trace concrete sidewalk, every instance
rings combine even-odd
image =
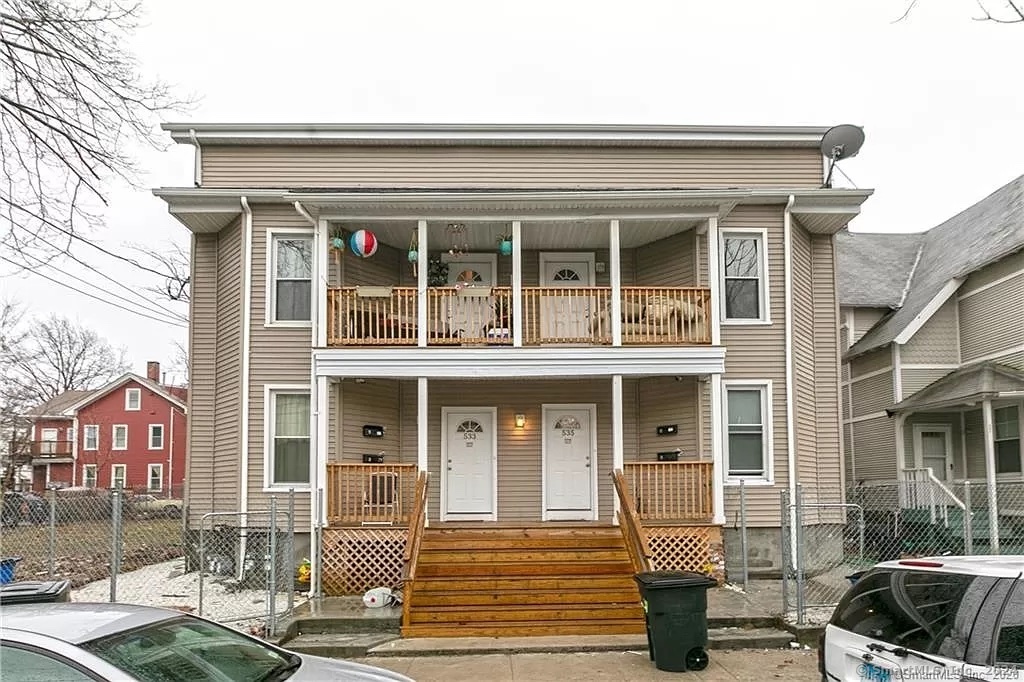
[[[358,661],[404,674],[419,682],[476,682],[484,680],[488,682],[528,681],[533,682],[566,682],[570,680],[634,682],[640,680],[700,680],[743,681],[785,680],[789,682],[819,682],[816,652],[803,650],[743,650],[739,651],[711,651],[709,667],[702,672],[672,673],[657,670],[645,651],[557,654],[507,654],[413,657],[375,657]]]

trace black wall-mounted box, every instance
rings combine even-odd
[[[380,438],[384,436],[384,426],[368,424],[362,427],[363,437]]]
[[[658,461],[678,461],[679,453],[678,451],[665,451],[663,452],[658,452],[657,457]]]
[[[657,435],[661,436],[670,435],[674,435],[678,433],[678,427],[675,423],[670,425],[661,425],[657,426],[656,431]]]
[[[366,464],[384,464],[384,454],[362,454],[362,462]]]

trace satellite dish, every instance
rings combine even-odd
[[[830,188],[833,171],[837,161],[855,156],[863,145],[865,137],[862,127],[850,124],[842,124],[833,127],[826,132],[822,139],[820,147],[822,155],[830,160],[828,172],[824,187]]]

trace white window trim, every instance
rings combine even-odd
[[[123,472],[123,482],[121,489],[127,489],[127,464],[113,464],[111,467],[110,488],[114,489],[116,486],[117,473],[119,470]]]
[[[141,411],[141,389],[137,388],[129,388],[125,390],[125,411]],[[131,405],[130,397],[133,393],[138,396],[137,406],[133,408]]]
[[[163,471],[163,463],[150,463],[147,467],[147,476],[146,481],[147,491],[151,492],[154,491],[162,491],[164,486]],[[159,471],[159,486],[155,488],[151,486],[152,474],[154,470]]]
[[[263,468],[263,492],[287,491],[293,489],[297,491],[310,490],[310,483],[285,483],[277,484],[273,482],[273,427],[274,423],[273,396],[277,394],[305,394],[310,395],[310,406],[312,410],[312,396],[309,384],[269,384],[264,386],[264,427]],[[316,465],[315,454],[312,450],[312,430],[310,436],[311,449],[310,454],[310,480],[314,474],[313,469]]]
[[[311,258],[315,271],[317,241],[313,229],[299,228],[276,227],[267,229],[265,235],[266,266],[265,299],[265,313],[264,326],[278,328],[312,328],[312,319],[315,315],[316,296],[314,289],[318,286],[318,282],[311,276],[311,319],[307,321],[274,321],[276,287],[274,286],[276,267],[276,250],[273,245],[276,237],[307,237],[312,240],[312,247]]]
[[[99,425],[95,424],[89,424],[83,426],[83,450],[88,451],[95,451],[99,449],[99,442],[100,432]],[[89,447],[89,433],[91,429],[94,433],[95,437],[93,446]]]
[[[760,318],[742,319],[727,318],[725,295],[725,262],[719,263],[719,286],[721,302],[720,308],[721,324],[730,326],[751,325],[772,325],[770,307],[768,258],[767,254],[768,240],[768,230],[764,228],[730,228],[719,231],[719,258],[724,260],[725,250],[725,240],[730,237],[745,238],[755,238],[759,240],[759,266],[761,270],[761,279],[760,296],[761,314]]]
[[[722,380],[722,428],[723,476],[725,486],[739,486],[742,479],[745,486],[769,486],[775,484],[774,471],[773,396],[773,380],[745,379]],[[765,444],[765,473],[760,476],[729,476],[728,425],[728,396],[731,389],[761,390],[762,394],[762,406],[763,432]]]
[[[164,450],[164,424],[148,424],[148,450]],[[153,446],[153,436],[155,427],[156,428],[160,429],[161,437],[159,446]]]
[[[1021,467],[1021,471],[1015,472],[997,473],[997,478],[1015,480],[1024,475],[1024,406],[1013,403],[1006,404],[993,404],[993,449],[996,443],[1004,441],[1012,441],[1012,438],[998,438],[997,435],[995,419],[995,411],[1008,408],[1017,408],[1018,434],[1018,447]]]
[[[128,424],[116,424],[112,425],[111,438],[111,450],[123,451],[128,449]],[[118,447],[116,435],[117,429],[123,427],[125,435],[123,447]]]
[[[82,486],[88,488],[96,488],[98,481],[98,468],[96,464],[84,464],[82,467]],[[92,486],[87,485],[88,477],[87,472],[92,471],[93,477],[92,475],[93,482]]]

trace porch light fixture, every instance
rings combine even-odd
[[[525,414],[517,413],[515,416],[515,426],[517,429],[521,429],[525,427],[526,419]]]

